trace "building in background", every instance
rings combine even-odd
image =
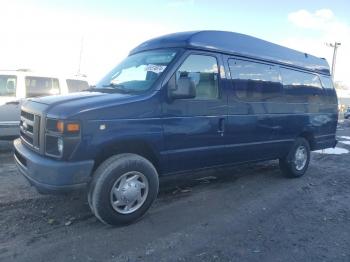
[[[339,110],[342,114],[349,106],[350,108],[350,88],[342,84],[343,83],[336,82],[335,85],[337,93],[338,99]]]

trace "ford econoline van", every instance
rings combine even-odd
[[[88,189],[88,201],[92,211],[101,222],[114,225],[130,223],[141,217],[150,207],[158,193],[159,177],[179,173],[185,173],[216,167],[267,160],[279,159],[281,170],[287,177],[296,178],[305,174],[309,164],[311,151],[335,146],[337,141],[335,135],[338,117],[337,99],[326,60],[245,35],[218,31],[199,31],[171,34],[147,41],[132,50],[127,58],[113,69],[93,88],[86,92],[72,94],[31,99],[23,104],[21,111],[21,137],[14,142],[16,163],[21,173],[42,193],[66,192],[82,188]]]
[[[62,94],[66,94],[70,92],[78,92],[89,88],[88,83],[83,77],[65,77],[41,73],[41,74],[26,70],[18,70],[8,71],[0,70],[0,139],[5,139],[15,137],[19,135],[20,107],[25,98],[44,96]]]

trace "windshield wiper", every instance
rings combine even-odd
[[[120,84],[116,84],[110,83],[111,84],[102,85],[102,87],[90,86],[90,88],[84,91],[97,92],[104,92],[111,93],[115,92],[124,93],[128,93],[132,92],[131,90],[124,88],[124,86]]]
[[[125,86],[121,84],[118,84],[111,83],[107,84],[101,86],[104,87],[106,90],[107,88],[118,91],[125,93],[129,93],[133,91],[132,90],[125,88]]]
[[[112,88],[121,89],[125,90],[125,86],[121,84],[118,84],[111,83],[107,84],[101,86],[103,87],[108,87]]]

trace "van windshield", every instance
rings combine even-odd
[[[15,96],[16,94],[17,77],[13,75],[0,75],[0,96]]]
[[[159,77],[176,55],[176,51],[172,50],[155,50],[151,51],[146,51],[129,56],[116,67],[99,82],[94,89],[101,89],[114,90],[117,92],[133,93],[134,92],[143,92],[151,88],[153,84]]]

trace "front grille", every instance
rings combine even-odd
[[[33,114],[29,112],[22,110],[21,112],[20,129],[21,139],[28,145],[38,150],[40,147],[40,138],[39,140],[40,132],[40,125],[41,117],[38,115]]]
[[[22,110],[21,112],[21,116],[29,120],[34,121],[34,114],[27,112]]]

